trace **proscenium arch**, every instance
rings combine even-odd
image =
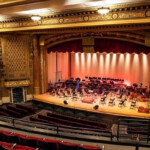
[[[58,34],[47,36],[44,37],[45,48],[49,49],[50,48],[54,46],[62,43],[71,41],[76,40],[82,39],[84,37],[90,37],[104,39],[112,39],[117,40],[124,41],[137,44],[150,47],[146,42],[146,35],[142,35],[133,33],[119,32],[97,32],[99,33],[93,32],[95,33],[80,33],[62,34],[58,35]]]

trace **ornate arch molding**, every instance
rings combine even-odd
[[[93,32],[89,33],[75,33],[67,34],[51,35],[44,38],[45,44],[45,46],[47,49],[52,47],[58,44],[59,44],[70,41],[74,40],[81,39],[84,37],[92,37],[97,38],[110,39],[114,39],[124,41],[130,42],[146,46],[148,46],[146,42],[146,35],[142,35],[129,32]]]

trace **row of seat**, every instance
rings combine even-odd
[[[15,144],[11,143],[4,142],[0,141],[0,150],[35,150],[35,148],[30,147],[16,144],[15,142]]]
[[[38,148],[44,150],[51,150],[49,149],[56,150],[101,150],[101,148],[97,146],[91,146],[79,144],[77,144],[66,142],[56,140],[52,139],[44,139],[35,137],[27,136],[21,134],[8,132],[9,131],[0,131],[0,141],[4,141],[0,143],[8,142],[10,143],[14,143],[21,144],[13,147],[17,149],[20,145],[30,146],[28,147],[20,148],[20,150],[33,150],[32,148]],[[11,147],[15,144],[10,144],[10,148]],[[31,146],[31,149],[30,148]]]
[[[54,116],[50,116],[40,115],[39,113],[38,118],[38,119],[42,119],[41,122],[45,122],[49,123],[49,120],[51,124],[52,123],[65,126],[71,126],[75,127],[90,128],[95,129],[106,130],[106,127],[105,129],[100,127],[101,126],[96,125],[98,126],[95,125],[92,125],[88,123],[89,124],[81,122],[76,120],[77,121],[74,120],[73,122],[71,119],[71,121],[68,119],[69,120],[65,119],[67,120],[59,118],[58,118]],[[34,120],[32,116],[31,120],[34,121]]]
[[[85,124],[88,125],[86,124],[99,127],[103,129],[107,129],[107,125],[101,122],[99,122],[83,119],[74,117],[66,115],[58,114],[53,112],[49,112],[48,111],[47,116],[52,117],[54,117],[60,119],[66,120],[74,122],[78,122],[84,124]]]
[[[1,105],[0,110],[0,115],[2,115],[12,117],[20,118],[29,114],[33,111],[33,109],[25,106],[23,106],[19,104],[13,105],[9,104],[7,105],[5,106],[7,107],[2,107]]]
[[[81,119],[69,116],[62,115],[50,112],[48,112],[47,115],[43,115],[39,114],[35,116],[37,117],[31,116],[30,119],[31,121],[42,122],[42,123],[46,123],[58,126],[71,127],[71,126],[76,127],[87,128],[92,129],[96,129],[106,132],[111,132],[111,130],[107,128],[105,124],[102,124],[98,122],[94,121],[90,121],[85,119]]]

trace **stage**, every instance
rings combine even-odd
[[[49,93],[45,93],[45,94],[38,95],[34,95],[34,100],[47,103],[56,105],[65,107],[70,108],[87,111],[99,113],[109,114],[113,115],[130,117],[134,117],[141,118],[150,119],[150,113],[144,113],[138,112],[138,108],[139,106],[143,106],[146,109],[150,102],[150,98],[149,101],[142,102],[138,101],[136,103],[136,107],[131,109],[131,102],[130,97],[128,97],[126,102],[125,106],[121,107],[119,107],[120,99],[116,97],[115,102],[116,103],[112,106],[109,105],[110,98],[112,98],[112,95],[108,95],[105,102],[107,103],[103,104],[102,105],[101,100],[100,102],[101,96],[98,96],[94,97],[94,101],[92,103],[88,103],[82,102],[83,98],[80,97],[76,99],[72,99],[71,97],[59,98],[61,97],[49,95]],[[93,107],[96,105],[98,105],[98,109],[95,110]],[[64,100],[67,101],[68,104],[64,104]]]

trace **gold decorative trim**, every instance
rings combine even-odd
[[[131,9],[127,11],[113,10],[109,13],[106,15],[102,15],[98,14],[96,10],[94,11],[90,11],[76,12],[65,14],[60,14],[53,16],[42,17],[41,21],[37,22],[32,21],[30,18],[22,19],[21,18],[19,19],[12,20],[10,21],[0,22],[0,32],[19,31],[35,30],[44,29],[51,29],[79,27],[99,26],[119,25],[123,25],[140,24],[145,24],[150,23],[150,10],[146,8],[147,9],[139,9],[135,10]]]
[[[119,40],[132,42],[135,43],[142,45],[147,45],[147,43],[145,41],[146,38],[145,35],[140,35],[139,33],[125,32],[98,32],[96,29],[94,33],[94,31],[89,33],[68,33],[68,34],[66,33],[58,35],[57,34],[52,36],[53,35],[49,36],[45,36],[45,41],[43,36],[43,39],[46,47],[49,48],[55,45],[65,42],[74,40],[81,39],[85,37],[101,38],[110,39],[115,39]]]
[[[5,87],[9,88],[16,87],[20,87],[29,86],[30,85],[30,81],[28,80],[22,80],[20,81],[7,81],[4,83]]]

